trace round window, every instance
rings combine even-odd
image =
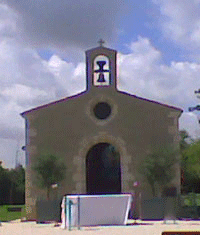
[[[110,116],[111,112],[111,108],[109,104],[105,102],[100,102],[94,107],[94,111],[93,109],[95,116],[99,119],[105,119]]]

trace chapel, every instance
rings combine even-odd
[[[76,95],[69,97],[26,111],[21,114],[25,120],[26,140],[25,146],[26,156],[26,195],[27,219],[35,219],[36,215],[35,209],[37,200],[45,197],[45,190],[38,188],[35,184],[35,172],[31,169],[38,156],[46,154],[51,154],[59,157],[67,167],[66,175],[65,179],[58,185],[57,194],[61,197],[67,194],[110,194],[135,193],[135,182],[139,182],[137,190],[140,191],[143,199],[148,199],[152,198],[152,191],[148,182],[138,171],[141,163],[156,147],[165,146],[169,143],[179,150],[179,128],[178,121],[180,116],[183,111],[179,108],[171,106],[126,93],[118,90],[117,81],[118,81],[117,68],[117,51],[104,47],[101,41],[100,46],[86,51],[86,90]],[[180,195],[180,165],[176,163],[176,176],[167,186],[176,188],[176,193]]]

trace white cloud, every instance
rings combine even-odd
[[[7,5],[3,4],[0,3],[0,35],[2,39],[2,37],[6,37],[13,38],[11,37],[16,36],[17,26],[17,19],[18,17],[16,13],[10,9]]]
[[[130,45],[131,53],[127,55],[119,54],[119,79],[120,89],[126,90],[131,93],[151,99],[157,100],[166,103],[180,107],[186,109],[195,102],[194,90],[197,89],[197,85],[199,80],[200,65],[196,63],[182,62],[172,62],[169,66],[162,63],[162,56],[160,52],[152,46],[150,42],[147,38],[143,38],[139,37],[138,41],[134,42]]]
[[[18,159],[18,161],[17,162],[24,165],[25,163],[25,158],[24,153],[21,149],[21,146],[24,144],[23,141],[19,141],[11,139],[0,138],[0,148],[1,152],[0,156],[0,160],[3,160],[3,167],[6,168],[14,168],[16,164],[17,157]],[[18,155],[17,153],[18,150]]]
[[[177,1],[171,0],[151,0],[159,6],[161,16],[160,17],[160,23],[162,30],[163,34],[167,37],[171,39],[179,45],[187,45],[189,46],[188,50],[194,49],[199,47],[200,29],[200,0],[175,0]]]
[[[76,65],[72,63],[66,63],[68,62],[62,60],[59,56],[55,55],[53,55],[49,61],[48,64],[49,71],[51,71],[54,75],[56,79],[57,85],[58,85],[63,88],[63,90],[62,94],[66,96],[66,92],[67,92],[69,96],[82,91],[86,89],[85,74],[85,63],[81,62]]]
[[[48,93],[43,90],[37,89],[32,88],[24,85],[19,84],[15,84],[11,86],[13,87],[8,87],[1,91],[0,94],[1,95],[6,97],[13,101],[14,101],[21,104],[26,103],[32,103],[36,98],[38,99],[39,97],[40,102],[48,97]]]
[[[199,138],[200,136],[200,129],[197,115],[194,113],[190,113],[186,112],[182,114],[179,120],[179,129],[182,130],[184,129],[185,130],[189,133],[189,135],[193,137],[194,138]]]
[[[20,139],[21,141],[24,137],[24,120],[20,117],[19,113],[23,111],[23,107],[18,104],[14,101],[12,100],[8,102],[7,102],[0,100],[0,110],[1,114],[0,119],[0,138],[10,139],[15,140]]]

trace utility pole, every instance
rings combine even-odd
[[[188,110],[190,112],[196,111],[194,110],[200,111],[200,105],[196,105],[195,107],[189,107]],[[193,92],[196,94],[200,94],[200,89],[196,91]],[[197,95],[197,98],[200,98],[200,96]],[[198,120],[198,121],[200,125],[200,120]]]
[[[15,159],[15,168],[16,168],[20,165],[19,156],[19,141],[17,141],[17,147]]]
[[[19,167],[18,166],[18,156],[19,150],[16,150],[15,163],[15,168]]]
[[[195,107],[189,107],[189,109],[187,110],[192,111],[196,111],[194,110],[200,111],[200,105],[196,105]],[[197,98],[199,98],[200,100],[200,95],[199,96],[198,94],[200,94],[200,90],[199,88],[198,90],[193,92],[195,93],[196,95],[197,93]],[[198,118],[198,121],[200,125],[200,118]]]

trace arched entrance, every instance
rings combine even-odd
[[[115,147],[110,144],[106,143],[99,143],[92,147],[89,151],[86,157],[86,180],[87,194],[112,194],[121,193],[121,176],[120,161],[120,157],[119,153],[116,149]]]

